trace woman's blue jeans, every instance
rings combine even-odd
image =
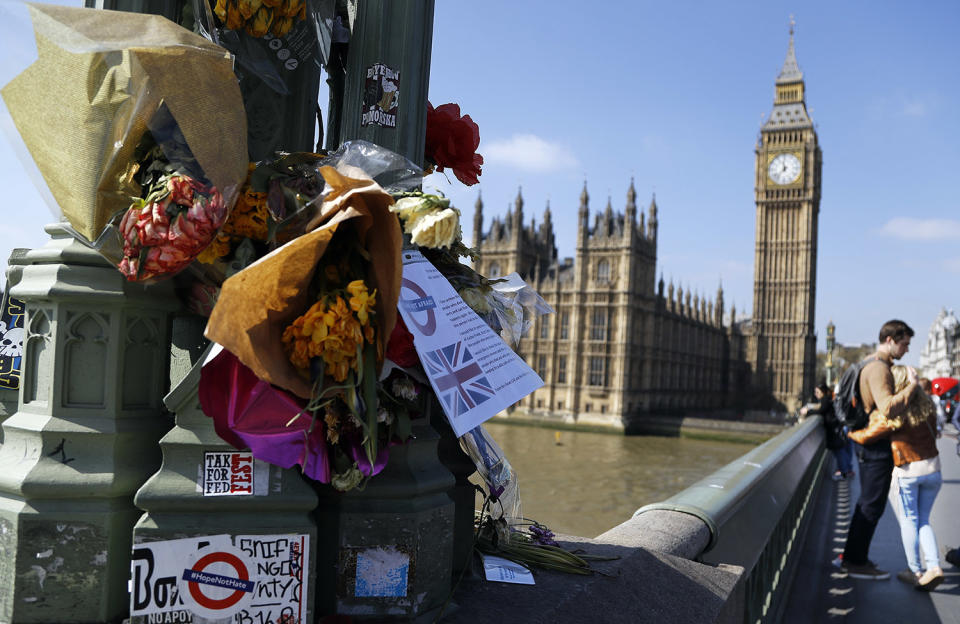
[[[901,536],[909,568],[913,573],[939,566],[939,551],[933,530],[929,523],[929,517],[935,498],[942,485],[941,471],[918,477],[898,477],[899,494],[903,512],[900,520]],[[926,565],[921,569],[919,548],[922,548]]]
[[[853,450],[852,443],[848,440],[844,438],[844,445],[841,447],[832,451],[837,463],[837,469],[844,475],[846,475],[853,471]]]

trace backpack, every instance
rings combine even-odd
[[[863,408],[863,403],[859,387],[859,380],[860,374],[865,365],[877,359],[872,356],[848,367],[841,377],[838,386],[838,390],[833,402],[836,418],[851,431],[864,428],[868,424],[869,416]]]

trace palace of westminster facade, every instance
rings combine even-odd
[[[792,27],[786,60],[776,80],[774,106],[757,142],[755,178],[756,234],[753,319],[736,321],[735,309],[726,315],[722,287],[710,301],[656,279],[658,208],[654,197],[646,211],[638,210],[632,180],[622,213],[609,204],[591,220],[586,183],[580,196],[575,259],[558,260],[549,203],[539,226],[524,226],[523,200],[519,192],[513,208],[483,231],[483,201],[477,200],[473,228],[477,271],[492,278],[517,271],[556,311],[540,318],[520,345],[520,353],[546,383],[516,407],[527,413],[578,422],[629,427],[632,420],[650,414],[759,410],[792,411],[803,397],[809,396],[814,384],[815,356],[814,318],[818,222],[822,157],[815,128],[806,110],[803,77],[795,57]]]

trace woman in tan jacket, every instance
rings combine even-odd
[[[942,582],[944,576],[940,567],[938,546],[929,518],[934,501],[942,483],[940,460],[936,444],[936,407],[928,395],[919,389],[911,395],[905,414],[892,418],[879,409],[871,413],[868,427],[848,433],[848,437],[859,444],[869,444],[883,437],[889,437],[895,466],[892,477],[897,481],[903,512],[899,519],[902,540],[909,568],[898,574],[899,579],[923,591],[930,591]],[[897,365],[891,368],[897,393],[909,384],[906,367]],[[921,570],[919,550],[922,546],[926,567],[925,571]]]

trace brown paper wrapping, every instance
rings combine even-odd
[[[395,322],[402,274],[401,258],[402,236],[398,220],[388,209],[394,199],[358,168],[343,166],[338,170],[327,166],[319,169],[327,184],[326,195],[318,216],[310,224],[314,229],[279,248],[225,281],[205,331],[206,337],[224,346],[260,378],[304,398],[311,398],[311,384],[300,376],[284,352],[281,339],[285,328],[314,303],[309,298],[309,287],[318,264],[335,233],[357,236],[360,244],[372,257],[373,286],[377,289],[376,317],[382,354]]]
[[[131,196],[140,195],[135,183],[120,181],[152,116],[164,102],[178,124],[192,152],[209,181],[220,190],[229,206],[247,172],[246,117],[230,53],[161,16],[122,12],[34,4],[30,6],[39,58],[1,90],[13,121],[51,191],[73,228],[93,243],[113,216],[129,207]]]

